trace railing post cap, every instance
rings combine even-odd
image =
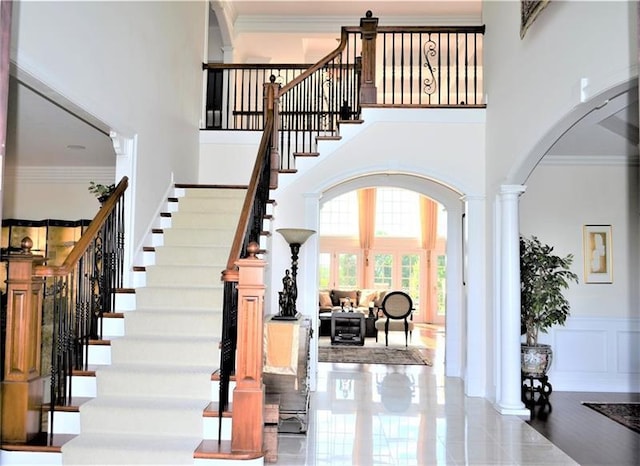
[[[22,252],[26,254],[30,254],[33,246],[33,241],[28,235],[21,240],[21,246]]]

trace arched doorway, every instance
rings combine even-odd
[[[465,307],[462,265],[463,261],[462,232],[462,224],[464,205],[459,192],[436,181],[418,175],[397,173],[391,174],[380,174],[372,173],[339,182],[323,190],[316,199],[315,205],[307,204],[307,208],[315,207],[316,231],[321,230],[319,211],[323,203],[349,192],[372,187],[395,187],[415,192],[438,202],[447,212],[447,241],[445,250],[447,265],[445,275],[446,314],[445,331],[447,336],[445,352],[446,354],[445,371],[446,376],[461,377],[463,370],[463,364],[466,347],[466,340],[464,320],[464,311]],[[315,251],[308,254],[320,254],[318,245]]]

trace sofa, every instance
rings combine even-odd
[[[319,331],[319,336],[330,336],[331,330],[331,313],[343,311],[360,312],[366,315],[366,337],[376,337],[375,322],[377,318],[377,312],[374,311],[380,307],[382,300],[386,294],[386,290],[362,289],[349,290],[333,289],[319,291],[319,309],[318,313],[320,322]]]
[[[342,310],[346,307],[350,310],[367,313],[372,303],[374,308],[379,307],[385,295],[386,290],[363,289],[349,290],[332,289],[328,290],[319,290],[319,314],[328,313]]]

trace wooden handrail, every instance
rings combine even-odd
[[[119,199],[124,193],[128,186],[128,177],[124,176],[113,192],[101,207],[99,211],[89,225],[67,257],[62,265],[58,266],[50,266],[44,265],[35,267],[34,272],[35,276],[63,276],[69,274],[90,246],[92,242],[115,207]]]
[[[223,279],[229,273],[236,270],[235,262],[240,258],[241,251],[246,231],[249,224],[253,204],[257,191],[258,183],[261,171],[266,159],[270,155],[268,150],[274,122],[273,112],[269,111],[266,117],[265,126],[259,147],[257,157],[255,162],[240,216],[232,244],[227,263],[226,269],[223,273]]]

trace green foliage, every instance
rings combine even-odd
[[[574,255],[570,254],[562,258],[553,254],[553,247],[541,243],[537,237],[526,238],[521,236],[520,241],[521,304],[521,323],[526,334],[526,344],[530,346],[537,345],[539,331],[546,333],[554,324],[563,325],[570,311],[570,306],[562,292],[569,287],[570,280],[578,283],[578,276],[570,270]]]
[[[107,185],[100,184],[96,184],[94,181],[90,181],[89,187],[88,188],[89,192],[93,194],[98,198],[104,197],[108,197],[115,189],[115,184]]]

